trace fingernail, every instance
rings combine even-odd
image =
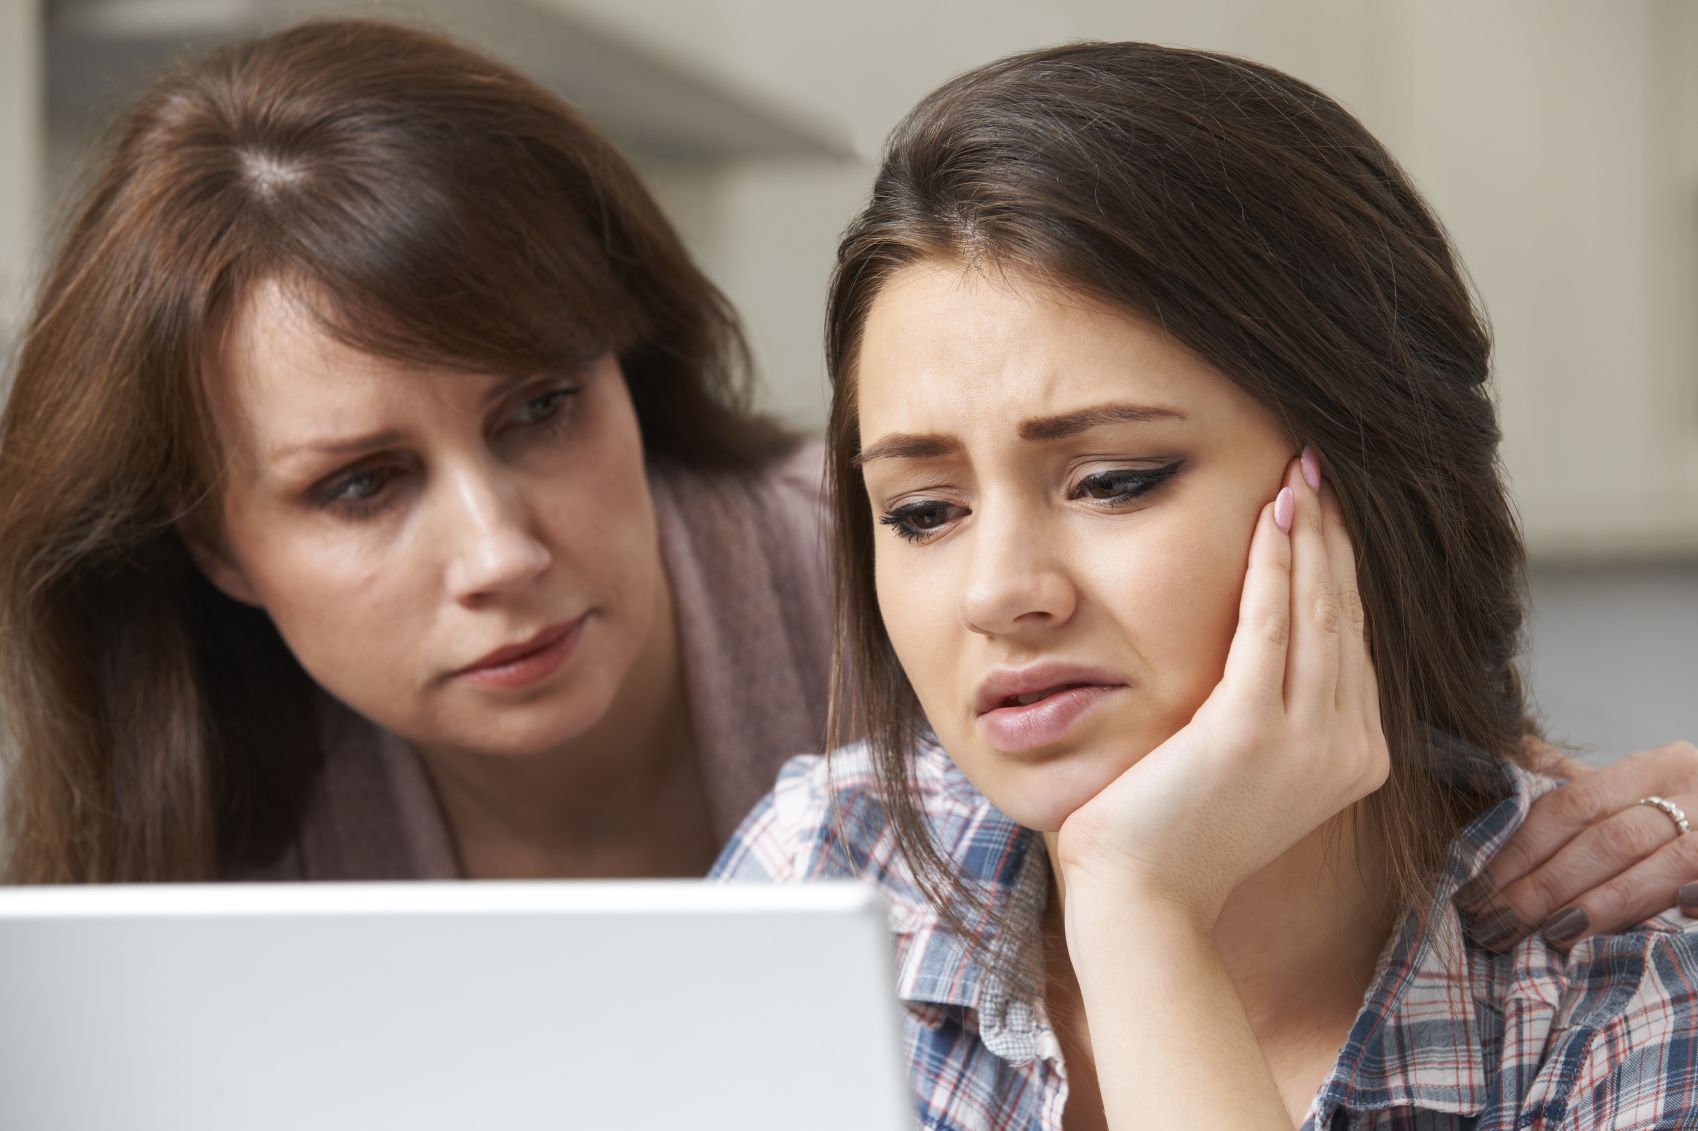
[[[1692,882],[1685,885],[1678,890],[1677,901],[1683,913],[1691,917],[1698,918],[1698,882]]]
[[[1496,885],[1489,871],[1481,874],[1469,880],[1456,891],[1455,900],[1458,905],[1468,909],[1474,909],[1488,900],[1495,893]]]
[[[1321,471],[1318,457],[1311,446],[1305,446],[1300,456],[1300,462],[1303,478],[1310,488],[1318,491],[1321,484]]]
[[[1491,910],[1475,920],[1469,933],[1478,944],[1492,950],[1501,950],[1522,933],[1522,925],[1512,908],[1500,907]]]
[[[1589,915],[1580,907],[1570,907],[1548,918],[1541,928],[1541,933],[1548,942],[1557,945],[1563,945],[1580,935],[1589,926]]]
[[[1281,489],[1276,498],[1274,505],[1274,516],[1277,526],[1283,531],[1289,532],[1292,525],[1294,502],[1294,494],[1291,488],[1286,487]]]

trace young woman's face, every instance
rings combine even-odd
[[[1219,680],[1234,627],[1250,537],[1259,509],[1274,497],[1294,451],[1272,416],[1229,380],[1150,324],[1015,274],[991,274],[950,263],[923,263],[903,269],[881,289],[868,315],[856,370],[863,472],[875,520],[877,595],[890,640],[937,735],[965,774],[1005,813],[1027,827],[1050,831],[1125,769],[1185,724]]]
[[[213,547],[192,539],[202,568],[227,595],[265,609],[306,671],[327,691],[370,719],[427,748],[522,756],[571,740],[602,718],[657,630],[666,592],[636,419],[618,363],[608,355],[577,372],[508,378],[411,366],[363,354],[336,342],[280,286],[264,285],[241,306],[208,369],[212,407],[230,461],[221,497],[225,538]]]

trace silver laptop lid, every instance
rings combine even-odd
[[[901,1066],[890,940],[881,898],[859,884],[727,885],[681,882],[209,885],[0,890],[0,1127],[48,1131],[365,1131],[391,1127],[417,1131],[560,1129],[793,1128],[852,1131],[913,1126],[912,1104]]]

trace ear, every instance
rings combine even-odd
[[[179,523],[178,532],[196,565],[206,578],[220,591],[233,600],[258,608],[263,608],[263,604],[245,572],[229,554],[221,539],[212,536],[199,524]]]

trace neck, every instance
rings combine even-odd
[[[424,750],[423,754],[468,875],[475,878],[702,875],[711,863],[716,844],[696,754],[670,588],[662,575],[653,631],[607,712],[589,730],[556,747],[523,757],[494,757],[470,751]]]
[[[1298,1034],[1334,1029],[1341,1017],[1346,1028],[1358,1010],[1399,909],[1387,893],[1383,861],[1377,845],[1355,835],[1354,812],[1346,812],[1316,831],[1234,890],[1214,928],[1212,936],[1258,1038],[1266,1047]],[[1054,870],[1055,894],[1049,909],[1054,924],[1064,923],[1065,885]],[[1053,863],[1055,834],[1044,834]]]

